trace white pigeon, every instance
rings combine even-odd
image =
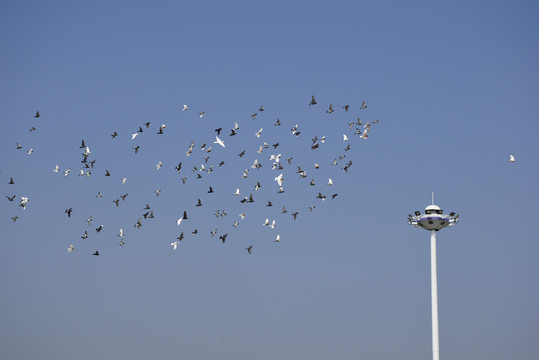
[[[130,136],[132,136],[132,140],[134,140],[138,135],[138,133],[135,133]]]
[[[86,151],[82,154],[87,156],[91,154],[90,150],[88,146],[86,146],[85,150]]]
[[[280,242],[281,240],[280,239],[280,235],[279,234],[275,237],[277,238],[273,241],[276,242]]]
[[[239,216],[242,220],[245,219],[246,213],[241,213]]]
[[[29,156],[32,152],[33,153],[34,150],[32,148],[28,150],[27,153]]]
[[[224,148],[225,146],[224,142],[218,137],[216,135],[216,141],[214,143],[218,144],[222,146]]]
[[[343,134],[343,140],[341,141],[345,142],[343,141],[348,141],[349,139],[346,134]]]
[[[333,185],[333,182],[331,178],[329,178],[327,185]]]
[[[366,128],[363,132],[363,133],[360,137],[364,139],[367,139],[368,137],[368,131]]]
[[[240,129],[239,128],[238,124],[236,121],[233,129],[236,130]]]
[[[176,250],[179,244],[179,240],[177,240],[173,242],[172,241],[171,246],[173,246],[173,250]]]
[[[259,138],[263,130],[262,128],[254,135],[258,138]]]
[[[64,171],[64,176],[67,177],[70,171],[70,169],[68,169]]]
[[[21,201],[20,202],[19,207],[23,207],[23,210],[27,209],[26,208],[26,204],[28,203],[29,199],[28,197],[21,197]]]
[[[122,178],[122,184],[126,184],[125,183],[127,179],[128,178]]]
[[[240,191],[239,188],[237,188],[234,194],[234,195],[238,196],[236,195],[240,195]]]
[[[181,223],[183,219],[183,216],[181,217],[177,220],[177,225],[179,226]]]
[[[280,161],[281,155],[282,154],[274,155],[272,154],[269,159],[270,160],[275,160],[276,164],[277,163]]]
[[[184,111],[188,110],[188,106],[184,104],[182,110],[183,111]]]
[[[74,246],[72,245],[70,245],[67,249],[68,252],[72,252],[74,250]]]
[[[269,226],[272,230],[274,228],[276,224],[275,220],[273,220],[271,224]]]
[[[283,175],[282,173],[278,176],[274,178],[276,179],[274,179],[278,184],[281,188],[283,180]]]
[[[59,171],[59,165],[56,165],[54,170],[53,171],[54,173],[58,173]]]
[[[123,229],[120,229],[119,235],[118,233],[117,236],[119,237],[124,237],[124,234]]]
[[[266,218],[264,223],[261,225],[265,226],[270,224],[269,220],[270,219]]]
[[[156,166],[156,169],[159,170],[162,166],[163,165],[161,161],[160,160]]]
[[[515,162],[515,157],[512,155],[510,155],[509,161],[511,162]]]

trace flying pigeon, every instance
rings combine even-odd
[[[227,234],[221,235],[219,238],[221,239],[223,244],[224,244],[228,235],[228,232]]]
[[[224,142],[218,137],[216,135],[216,141],[214,143],[218,144],[222,146],[224,148],[225,146]]]
[[[279,184],[277,185],[282,186],[283,179],[283,175],[282,173],[278,176],[274,178],[276,179],[273,179]]]

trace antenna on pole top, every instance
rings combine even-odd
[[[432,191],[432,205],[434,205],[434,191]]]

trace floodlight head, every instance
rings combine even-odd
[[[416,211],[414,216],[408,219],[409,224],[416,227],[420,227],[426,230],[433,230],[437,231],[442,229],[446,227],[455,225],[458,221],[458,215],[453,212],[448,215],[443,213],[439,206],[433,204],[427,206],[425,210],[425,214],[421,215],[420,211]]]

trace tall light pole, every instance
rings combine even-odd
[[[443,213],[443,211],[436,205],[433,204],[426,207],[424,215],[419,211],[415,211],[414,216],[408,213],[408,221],[410,225],[430,231],[431,245],[431,300],[432,322],[432,342],[433,360],[439,360],[439,335],[438,312],[437,270],[436,251],[436,232],[446,227],[452,226],[458,223],[460,216],[452,212],[448,215]]]

